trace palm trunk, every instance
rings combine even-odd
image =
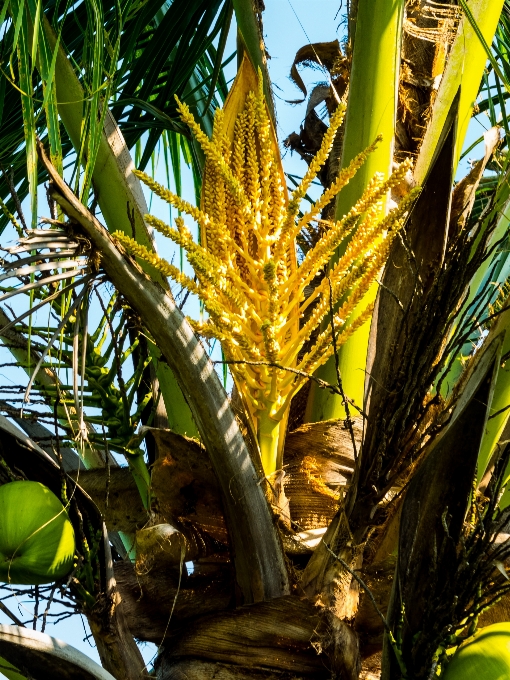
[[[241,610],[236,610],[195,622],[179,634],[172,644],[165,648],[158,664],[158,680],[174,680],[185,677],[191,677],[195,680],[208,680],[213,677],[228,680],[269,680],[289,676],[296,680],[305,680],[309,678],[328,680],[335,678],[347,680],[357,680],[360,669],[357,635],[344,623],[340,622],[336,629],[331,628],[312,605],[295,597],[289,597]]]

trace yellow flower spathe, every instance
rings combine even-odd
[[[261,75],[257,87],[246,92],[240,71],[223,111],[217,111],[211,140],[205,135],[185,104],[177,101],[181,117],[190,127],[206,156],[201,209],[190,205],[140,171],[135,173],[151,190],[197,222],[201,230],[201,245],[194,242],[181,217],[176,219],[176,230],[151,215],[145,218],[156,229],[184,248],[196,276],[196,283],[156,255],[145,251],[129,237],[116,234],[126,248],[199,296],[209,316],[204,323],[192,322],[197,332],[220,341],[237,386],[256,430],[266,475],[277,469],[278,433],[287,416],[291,399],[306,379],[277,366],[312,372],[332,355],[331,327],[320,332],[312,347],[305,345],[330,311],[330,294],[336,310],[333,321],[339,346],[371,316],[372,306],[355,315],[355,310],[384,265],[392,239],[403,224],[417,193],[416,189],[385,217],[380,204],[389,190],[401,182],[411,163],[406,161],[386,180],[376,175],[356,205],[339,221],[325,224],[322,236],[297,267],[295,238],[346,185],[378,143],[378,139],[351,162],[304,216],[298,217],[300,201],[328,156],[346,109],[341,103],[333,115],[319,151],[298,188],[288,197],[276,139],[263,94]],[[350,238],[344,253],[307,300],[304,289],[327,265],[338,246]],[[298,323],[307,314],[306,322]]]

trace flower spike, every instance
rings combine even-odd
[[[189,126],[206,155],[201,208],[192,206],[141,172],[135,173],[156,194],[198,223],[201,231],[201,246],[194,241],[181,216],[176,219],[176,229],[151,215],[145,218],[154,228],[184,248],[195,273],[195,281],[124,235],[115,234],[124,247],[137,257],[145,260],[200,298],[209,317],[203,322],[192,322],[195,332],[219,340],[245,407],[257,433],[264,470],[268,475],[280,467],[283,436],[291,400],[306,380],[305,376],[283,370],[281,366],[311,373],[333,354],[330,323],[311,341],[313,333],[329,315],[331,291],[336,310],[333,320],[338,347],[372,315],[372,304],[359,313],[358,306],[385,264],[393,238],[404,224],[419,190],[412,190],[395,209],[384,215],[381,201],[391,188],[401,182],[411,163],[405,160],[387,180],[376,174],[355,206],[338,222],[321,222],[322,234],[298,268],[294,240],[317,219],[323,209],[351,179],[380,141],[379,137],[344,169],[308,212],[298,218],[301,200],[332,149],[333,140],[346,112],[342,103],[333,114],[321,147],[303,179],[289,199],[276,137],[263,94],[262,80],[245,57],[224,109],[216,112],[212,138],[208,139],[185,104],[177,101],[182,120]],[[341,242],[347,243],[343,254],[307,300],[304,290],[327,266]]]

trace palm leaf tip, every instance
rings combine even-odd
[[[329,313],[330,293],[337,308],[333,321],[339,346],[371,316],[372,307],[357,312],[358,305],[383,266],[392,240],[403,224],[416,195],[416,189],[385,217],[381,203],[389,190],[401,182],[411,164],[405,160],[386,181],[376,175],[358,202],[341,220],[327,224],[323,234],[298,268],[294,242],[300,231],[319,217],[322,209],[347,184],[379,142],[380,138],[355,158],[304,216],[298,218],[299,203],[332,149],[333,140],[346,112],[342,103],[331,117],[331,124],[316,158],[289,200],[278,145],[264,97],[260,72],[257,88],[248,88],[244,79],[257,83],[251,64],[244,62],[223,110],[217,110],[211,139],[205,135],[185,104],[177,103],[183,121],[189,125],[206,156],[201,208],[193,207],[139,171],[136,175],[159,196],[197,221],[201,230],[201,245],[196,243],[180,217],[173,228],[152,216],[146,216],[151,225],[185,249],[196,276],[197,284],[162,259],[141,249],[131,238],[116,235],[129,250],[198,295],[209,315],[205,323],[192,322],[196,332],[220,341],[226,360],[231,363],[233,377],[253,422],[262,450],[288,411],[291,398],[307,380],[305,376],[287,372],[285,368],[313,371],[332,354],[330,330],[322,332],[309,348],[311,334]],[[340,242],[350,239],[345,253],[329,273],[330,288],[326,278],[309,299],[305,299],[305,288],[327,265]],[[275,467],[273,440],[270,454],[262,456],[267,474]],[[299,323],[307,311],[308,320]]]

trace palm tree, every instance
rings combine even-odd
[[[349,6],[347,43],[307,46],[295,59],[321,62],[330,72],[330,87],[323,90],[330,115],[329,129],[309,107],[303,130],[287,140],[310,164],[301,182],[288,197],[274,130],[271,91],[261,36],[261,15],[248,1],[99,4],[91,0],[75,5],[10,1],[1,8],[3,124],[0,140],[2,226],[12,223],[20,240],[5,256],[1,337],[42,405],[21,417],[13,395],[1,404],[12,420],[1,423],[0,482],[38,481],[60,498],[74,528],[77,559],[66,577],[34,593],[50,605],[58,586],[88,620],[105,670],[118,679],[148,676],[135,640],[157,643],[157,678],[354,677],[382,671],[382,679],[427,678],[456,671],[450,655],[481,623],[506,619],[503,606],[488,607],[508,593],[505,563],[510,547],[505,539],[508,399],[507,208],[506,101],[510,87],[508,58],[510,14],[503,0],[445,3],[359,0]],[[1,670],[9,677],[40,677],[63,664],[46,636],[7,626],[0,629]],[[487,111],[492,127],[485,135],[485,156],[453,187],[467,127],[478,95],[477,111]],[[176,229],[148,214],[140,180],[177,210]],[[192,275],[157,255],[152,227],[178,244],[193,269]],[[228,94],[224,72],[226,40],[234,12],[238,31],[238,75]],[[199,335],[219,342],[235,384],[230,399]],[[180,197],[180,164],[183,157],[192,167],[199,209]],[[162,153],[177,191],[159,185],[148,171],[157,153]],[[107,677],[70,652],[67,673],[80,677]],[[181,308],[190,293],[199,297],[207,315],[189,321]],[[326,187],[323,197],[310,207],[303,200],[316,173]],[[195,242],[181,217],[187,212],[200,226],[200,243]],[[16,294],[27,301],[11,315],[5,301]],[[37,190],[47,180],[47,208],[41,208]],[[30,200],[30,226],[20,205]],[[49,322],[36,313],[50,304]],[[5,579],[15,588],[10,566]]]

